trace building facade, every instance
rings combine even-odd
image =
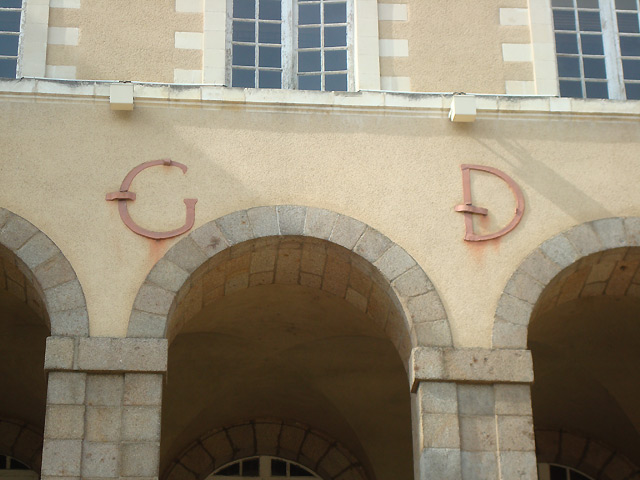
[[[319,478],[323,480],[640,480],[640,127],[640,6],[637,0],[508,0],[480,2],[429,0],[0,0],[0,473],[0,478],[212,480],[226,478]]]

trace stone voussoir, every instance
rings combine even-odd
[[[612,249],[627,246],[627,239],[623,219],[618,217],[606,218],[593,221],[591,224],[601,241],[604,249]]]
[[[255,207],[247,210],[247,215],[249,219],[253,232],[256,237],[263,237],[276,236],[280,234],[280,229],[278,223],[278,215],[276,212],[276,207],[270,206],[265,206],[261,207]]]
[[[368,226],[364,233],[357,242],[353,250],[356,253],[368,261],[373,263],[379,259],[394,243],[387,237],[378,231]]]
[[[174,245],[165,255],[163,258],[171,262],[187,272],[192,273],[205,262],[208,258],[191,237],[187,236]]]
[[[162,288],[168,291],[177,293],[187,280],[189,277],[189,272],[169,260],[165,256],[154,265],[148,275],[146,281],[152,284]]]
[[[0,230],[0,243],[14,252],[15,252],[26,243],[33,236],[38,232],[37,228],[29,222],[14,214],[13,213]]]
[[[302,235],[304,232],[305,221],[307,208],[301,206],[281,205],[276,207],[279,230],[281,235]]]
[[[229,246],[229,243],[218,225],[215,221],[211,221],[193,231],[188,235],[205,254],[209,259]]]
[[[305,224],[304,235],[321,239],[329,239],[339,215],[337,213],[327,210],[315,208],[308,208]]]
[[[59,251],[58,247],[42,232],[38,232],[27,241],[21,248],[16,251],[16,255],[31,269],[33,269],[39,265],[55,256]]]
[[[215,221],[231,246],[255,238],[247,212],[244,209],[243,211],[235,212],[220,218]]]
[[[350,250],[353,250],[356,244],[367,228],[364,223],[344,215],[339,215],[335,223],[329,239],[332,242]]]

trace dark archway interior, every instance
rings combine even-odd
[[[583,260],[558,275],[544,291],[536,307],[529,328],[528,342],[533,355],[535,380],[532,391],[534,421],[536,429],[571,432],[600,443],[625,456],[636,465],[640,465],[640,344],[640,299],[635,282],[640,280],[637,274],[637,251],[630,249],[594,255]]]
[[[276,418],[304,423],[334,439],[349,450],[362,464],[370,479],[394,478],[400,480],[413,478],[412,446],[409,391],[405,370],[396,350],[383,331],[364,313],[345,300],[327,292],[298,285],[262,285],[235,292],[206,306],[185,323],[170,345],[168,378],[164,393],[162,423],[161,476],[190,444],[212,429],[257,418]]]

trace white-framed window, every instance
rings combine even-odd
[[[0,479],[5,480],[38,480],[38,474],[30,470],[28,466],[9,456],[4,455],[0,455]]]
[[[592,478],[572,468],[566,466],[546,463],[540,463],[538,466],[538,476],[539,480],[593,480]]]
[[[640,99],[640,9],[639,0],[552,0],[553,26],[554,30],[560,97],[588,98]]]
[[[278,88],[308,90],[343,91],[353,90],[353,9],[351,0],[230,0],[228,5],[227,72],[227,85],[248,88]]]
[[[23,3],[22,0],[0,0],[0,78],[16,78],[22,18]]]
[[[276,457],[266,456],[257,456],[234,461],[218,469],[205,480],[222,480],[226,479],[241,480],[258,478],[262,480],[275,480],[285,478],[298,480],[321,479],[320,477],[301,465],[291,461]]]

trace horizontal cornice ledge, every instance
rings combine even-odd
[[[502,349],[494,350],[477,348],[467,349],[418,347],[413,349],[410,359],[409,370],[411,391],[416,392],[420,382],[492,383],[533,383],[533,366],[531,352],[527,350],[510,350]]]

